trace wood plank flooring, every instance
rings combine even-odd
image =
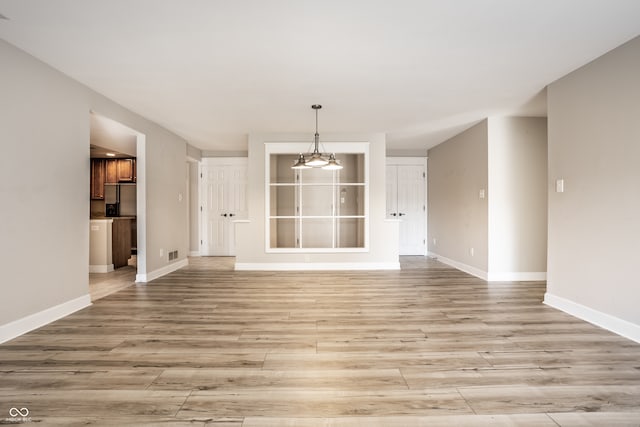
[[[48,425],[176,425],[198,425],[246,427],[285,426],[532,426],[640,426],[640,345],[543,305],[544,282],[488,283],[424,257],[402,257],[402,271],[301,272],[234,272],[231,258],[191,258],[190,266],[145,285],[133,285],[95,301],[93,306],[0,346],[0,424],[27,421]],[[10,416],[10,408],[29,408],[28,420]]]
[[[132,255],[128,261],[128,265],[114,270],[108,273],[89,273],[89,291],[92,303],[113,293],[126,288],[134,284],[136,279],[137,261],[137,255]]]

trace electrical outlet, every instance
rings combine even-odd
[[[432,242],[433,240],[433,245],[436,246],[437,244],[437,240],[438,239],[434,238],[433,238]]]
[[[162,248],[160,248],[159,252],[159,256],[162,257],[164,256],[164,249]]]
[[[469,251],[470,254],[473,258],[474,254],[474,249],[472,246]]]

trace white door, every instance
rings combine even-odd
[[[247,183],[247,165],[226,166],[226,196],[225,205],[228,211],[222,212],[221,217],[226,221],[226,240],[225,253],[230,256],[235,255],[235,225],[233,221],[240,219],[247,219],[248,215],[246,189]],[[227,213],[226,217],[223,215]]]
[[[400,255],[425,255],[425,235],[424,231],[425,225],[425,186],[424,167],[411,165],[398,166],[397,175],[397,208],[398,216],[401,221],[399,229],[399,236],[400,242],[399,249]]]
[[[207,256],[235,256],[235,225],[233,221],[237,219],[246,219],[247,215],[246,190],[246,161],[239,164],[202,165],[202,195],[201,199],[202,219],[202,241],[201,254]]]
[[[397,174],[398,166],[394,165],[387,165],[386,170],[386,218],[393,218],[397,219],[398,208],[397,201],[397,190],[398,178]]]
[[[425,188],[426,177],[424,165],[402,164],[404,165],[387,165],[387,217],[401,220],[399,227],[399,255],[426,255],[426,237],[425,233],[426,213]]]

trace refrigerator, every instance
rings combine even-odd
[[[128,216],[136,216],[137,211],[136,206],[136,184],[105,184],[105,213],[107,217]]]

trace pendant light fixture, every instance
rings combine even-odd
[[[328,170],[338,170],[343,168],[336,159],[334,153],[328,154],[320,152],[318,126],[318,110],[322,108],[320,104],[315,104],[310,107],[315,110],[316,120],[316,127],[314,137],[313,152],[304,154],[300,153],[296,162],[292,167],[292,169],[297,169],[320,168]]]

